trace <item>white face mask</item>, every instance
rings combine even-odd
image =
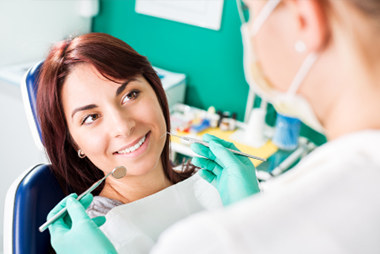
[[[324,133],[324,129],[315,114],[309,102],[302,96],[296,93],[301,84],[305,78],[310,69],[318,58],[318,54],[312,51],[307,57],[293,80],[287,92],[286,93],[276,90],[273,87],[263,73],[255,53],[254,48],[251,42],[251,38],[255,37],[264,22],[280,2],[282,0],[268,0],[268,1],[260,13],[255,20],[251,30],[250,31],[247,23],[242,24],[241,29],[244,53],[244,70],[247,82],[255,93],[272,104],[278,113],[285,115],[298,118],[307,125],[320,133]]]

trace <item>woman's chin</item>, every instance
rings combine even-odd
[[[126,154],[114,154],[115,157],[118,164],[125,166],[127,169],[127,176],[142,176],[147,175],[152,172],[156,169],[160,168],[161,162],[161,156],[164,144],[159,144],[160,140],[157,141],[151,131],[146,135],[146,139],[139,149],[132,153]]]
[[[158,168],[160,158],[156,159],[148,159],[148,158],[143,161],[138,163],[133,164],[133,166],[131,165],[128,170],[128,166],[127,168],[127,176],[144,176],[149,174],[159,169]],[[148,164],[147,162],[148,160]]]

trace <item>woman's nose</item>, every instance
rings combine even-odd
[[[112,136],[117,137],[126,137],[130,136],[133,131],[135,127],[135,122],[131,116],[120,110],[113,110],[109,115],[109,129]]]

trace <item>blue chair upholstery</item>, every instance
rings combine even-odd
[[[29,70],[28,74],[26,76],[25,83],[26,81],[26,86],[28,90],[29,102],[31,106],[34,119],[37,124],[37,111],[36,107],[37,93],[38,85],[37,81],[43,62],[40,62]],[[36,124],[40,138],[41,138],[41,132],[40,125]]]
[[[64,195],[55,177],[50,169],[49,165],[37,165],[30,170],[20,182],[14,194],[13,228],[13,254],[41,254],[48,253],[51,248],[50,241],[50,235],[47,229],[41,234],[38,229],[46,220],[47,215],[49,212],[60,200],[64,198]]]
[[[48,213],[60,200],[64,198],[64,194],[56,178],[50,169],[50,165],[41,164],[32,167],[19,176],[8,190],[5,203],[4,224],[4,254],[48,254],[51,248],[50,241],[50,235],[48,230],[42,233],[37,229],[45,222]],[[43,148],[41,140],[41,131],[37,119],[36,98],[38,86],[38,76],[43,62],[40,63],[28,70],[21,85],[24,106],[35,143]]]
[[[23,100],[24,106],[26,113],[29,126],[32,133],[33,138],[36,145],[40,150],[44,150],[42,139],[41,130],[38,122],[37,113],[37,109],[36,105],[38,85],[38,79],[41,68],[43,64],[43,61],[41,61],[27,71],[21,83],[21,89]]]

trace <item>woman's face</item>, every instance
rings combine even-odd
[[[122,84],[115,83],[106,79],[93,67],[87,64],[78,64],[67,77],[62,89],[61,96],[64,112],[69,131],[80,150],[100,169],[106,173],[110,172],[115,167],[124,165],[127,169],[127,175],[143,175],[155,170],[162,170],[162,164],[160,158],[167,136],[162,137],[166,130],[165,120],[155,92],[143,76],[139,76],[121,82]]]

